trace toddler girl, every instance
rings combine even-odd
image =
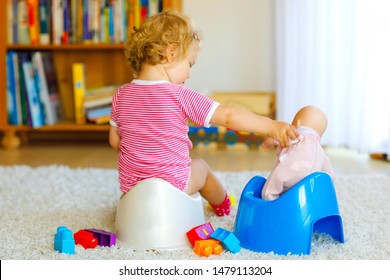
[[[217,125],[227,127],[235,130],[267,134],[276,139],[283,145],[287,145],[291,139],[296,139],[298,134],[295,128],[289,124],[272,120],[238,107],[222,105],[192,89],[185,87],[184,83],[190,76],[190,68],[195,64],[199,50],[200,39],[189,18],[177,12],[171,11],[164,11],[145,20],[140,27],[130,34],[125,51],[127,61],[134,76],[134,80],[120,87],[113,98],[109,137],[110,145],[119,152],[118,167],[121,192],[126,193],[140,180],[156,177],[164,179],[184,192],[191,194],[198,191],[210,204],[218,216],[230,215],[230,202],[227,192],[205,161],[199,158],[191,159],[189,155],[192,144],[188,136],[188,119],[201,126]]]

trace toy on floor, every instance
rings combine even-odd
[[[227,250],[233,252],[231,253],[236,253],[240,251],[241,249],[240,245],[240,241],[237,238],[234,233],[222,228],[218,228],[211,234],[211,238],[215,239],[221,242],[222,243],[222,247]]]
[[[59,226],[55,235],[54,233],[54,250],[55,250],[61,253],[70,254],[74,254],[75,250],[75,241],[72,233],[67,227],[63,226]]]
[[[189,231],[186,234],[192,246],[196,245],[195,244],[195,241],[200,240],[204,240],[209,239],[214,230],[211,224],[210,223],[206,223],[201,225],[200,225],[193,228]]]
[[[187,237],[192,245],[194,246],[194,251],[197,255],[209,257],[213,253],[219,255],[222,251],[223,248],[232,252],[232,253],[236,253],[240,251],[239,241],[234,233],[219,227],[216,231],[210,223],[206,223],[195,227],[186,233]],[[220,253],[219,251],[219,247],[215,247],[217,243],[213,242],[202,242],[205,241],[209,241],[211,240],[218,241],[218,245],[222,245]]]
[[[100,246],[109,246],[107,247],[115,246],[116,244],[116,235],[113,233],[102,230],[94,229],[86,229],[86,231],[92,233],[93,235],[97,240],[97,244]]]
[[[74,234],[74,238],[76,246],[77,245],[81,245],[85,248],[83,249],[94,248],[98,245],[98,240],[94,236],[92,233],[85,230],[80,230]]]
[[[195,241],[195,245],[193,250],[196,255],[208,257],[212,254],[219,255],[220,255],[223,249],[218,240],[210,239],[206,239],[208,240],[197,240]]]
[[[312,232],[324,233],[329,235],[339,242],[344,243],[344,238],[343,227],[333,182],[329,175],[324,172],[316,172],[307,176],[292,187],[276,200],[268,201],[261,198],[262,189],[266,181],[265,177],[257,176],[253,177],[244,188],[240,200],[234,227],[234,232],[239,240],[242,247],[257,252],[273,252],[280,255],[295,254],[310,254],[312,237]]]

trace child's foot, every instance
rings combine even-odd
[[[231,202],[229,197],[226,192],[226,195],[224,200],[221,204],[217,205],[210,204],[211,206],[214,210],[217,216],[221,216],[228,215],[230,214]]]

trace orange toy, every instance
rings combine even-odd
[[[219,241],[212,239],[209,239],[205,240],[197,240],[195,241],[195,245],[193,250],[196,255],[208,257],[212,254],[218,255],[221,254],[221,253],[223,249]]]

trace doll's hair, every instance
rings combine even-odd
[[[143,63],[148,63],[152,65],[155,65],[164,61],[166,57],[166,49],[170,46],[174,46],[178,48],[179,54],[181,57],[185,56],[189,47],[194,41],[199,42],[200,40],[198,32],[194,30],[193,24],[189,18],[179,12],[172,10],[167,10],[146,19],[139,28],[134,28],[133,30],[129,30],[128,39],[125,46],[125,54],[128,65],[136,78],[139,74]]]

